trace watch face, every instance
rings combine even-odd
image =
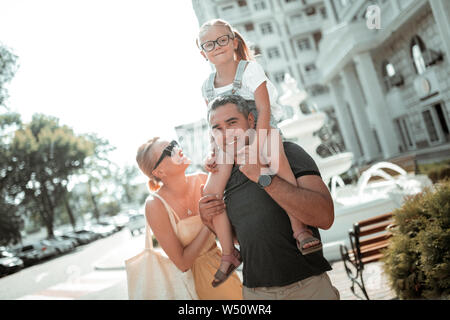
[[[270,176],[266,175],[262,175],[259,177],[259,181],[258,181],[261,186],[264,187],[268,186],[271,182],[271,180],[272,180]]]

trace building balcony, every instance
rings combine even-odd
[[[318,51],[314,50],[306,50],[300,51],[298,50],[300,49],[296,48],[297,57],[297,61],[301,63],[302,64],[306,64],[310,63],[315,62],[318,56]]]
[[[308,103],[316,107],[317,111],[324,111],[330,109],[333,105],[333,101],[331,96],[329,92],[323,94],[315,96],[309,96],[308,99]]]
[[[220,17],[221,18],[227,21],[232,25],[240,24],[244,22],[248,21],[252,14],[252,12],[248,6],[239,7],[236,3],[235,5],[231,5],[225,10],[219,8],[218,13]]]
[[[318,71],[312,71],[305,74],[303,74],[304,86],[306,87],[311,86],[316,84],[320,84],[321,80],[321,73]]]
[[[316,16],[309,18],[305,18],[300,21],[297,21],[293,22],[288,26],[290,35],[292,36],[297,36],[302,34],[306,34],[319,30],[321,30],[326,20],[321,17],[320,15],[316,15]]]
[[[250,31],[246,31],[244,27],[239,27],[241,28],[237,28],[237,29],[243,37],[245,41],[250,43],[253,44],[258,44],[258,46],[262,38],[262,36],[258,31],[254,30]]]
[[[307,3],[304,3],[300,0],[288,2],[286,2],[283,0],[281,0],[283,10],[286,12],[290,12],[294,10],[301,9],[305,9],[309,7],[314,6],[318,4],[322,4],[325,0],[310,0],[304,1]]]
[[[402,116],[407,113],[407,110],[404,103],[403,90],[403,89],[397,87],[393,87],[386,95],[386,102],[387,104],[392,118],[397,118]]]

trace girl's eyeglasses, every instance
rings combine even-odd
[[[222,36],[221,36],[215,40],[207,41],[200,45],[203,51],[210,52],[215,49],[216,44],[220,46],[227,46],[230,40],[235,38],[230,35],[224,35]]]
[[[175,147],[179,147],[179,144],[177,143],[178,142],[174,140],[170,142],[168,146],[164,148],[160,157],[156,163],[153,169],[154,171],[166,156],[167,156],[171,157],[172,155],[173,150]]]

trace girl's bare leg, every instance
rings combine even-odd
[[[297,187],[297,182],[295,177],[289,164],[289,162],[285,153],[284,148],[281,137],[278,132],[278,129],[271,129],[267,138],[265,142],[266,145],[264,150],[270,150],[271,134],[275,134],[278,135],[279,146],[278,150],[279,154],[279,159],[278,170],[277,175],[293,185]],[[295,234],[302,231],[307,231],[309,232],[304,232],[298,235],[297,240],[301,241],[311,236],[311,233],[305,224],[295,217],[288,214],[293,232]],[[309,242],[303,245],[303,249],[318,245],[321,242],[318,240],[316,241]]]
[[[213,216],[212,222],[221,246],[223,255],[231,255],[234,251],[232,228],[230,222],[226,213]],[[204,188],[204,194],[216,194],[222,197],[232,169],[233,164],[217,164],[218,172],[209,174],[207,181]],[[225,273],[227,272],[230,262],[222,260],[219,270]]]

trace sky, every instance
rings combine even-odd
[[[201,84],[211,71],[209,65],[200,54],[194,42],[198,32],[198,23],[190,0],[153,1],[148,0],[0,0],[0,42],[12,50],[19,58],[19,68],[14,78],[8,86],[10,97],[7,104],[10,109],[21,114],[23,121],[28,122],[34,113],[41,113],[59,118],[60,123],[72,127],[76,134],[96,133],[118,149],[111,154],[111,160],[120,165],[134,165],[137,147],[152,137],[157,136],[169,139],[176,138],[175,126],[199,120],[205,117],[205,105],[201,95]]]

